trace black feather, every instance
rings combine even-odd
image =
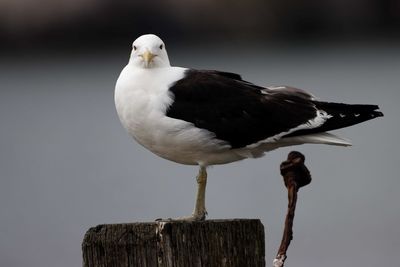
[[[349,104],[340,103],[322,102],[315,102],[317,109],[322,110],[328,113],[331,117],[324,124],[317,128],[297,131],[286,136],[296,136],[315,133],[328,131],[342,128],[350,126],[369,120],[373,119],[377,117],[382,117],[383,113],[377,110],[380,108],[376,105]]]
[[[317,110],[321,109],[334,116],[319,128],[292,133],[286,136],[292,136],[325,131],[348,126],[368,119],[379,116],[376,106],[353,105],[320,102],[314,101],[311,95],[302,90],[288,87],[273,90],[261,87],[242,80],[239,75],[225,72],[188,70],[183,78],[169,88],[175,100],[165,114],[170,117],[187,121],[193,123],[196,127],[205,129],[215,134],[216,138],[228,142],[232,148],[240,148],[288,131],[311,120],[317,116]],[[343,109],[346,110],[346,114],[361,114],[355,119],[346,118],[342,120],[338,119]]]

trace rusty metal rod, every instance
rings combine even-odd
[[[280,246],[277,253],[276,257],[273,262],[273,267],[283,267],[285,261],[287,257],[287,250],[293,237],[293,224],[297,199],[297,193],[300,187],[307,185],[311,182],[311,175],[308,169],[304,164],[305,158],[303,154],[297,151],[293,151],[288,154],[287,160],[281,163],[280,168],[281,175],[283,175],[284,183],[288,191],[288,208],[286,216],[283,234]]]

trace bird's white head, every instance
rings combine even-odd
[[[147,34],[139,37],[133,42],[132,46],[132,50],[129,63],[135,66],[141,68],[152,68],[169,67],[170,63],[164,42],[157,36],[153,34]]]

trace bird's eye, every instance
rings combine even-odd
[[[162,43],[159,47],[159,49],[161,49],[162,51],[163,47],[163,45]]]
[[[135,45],[134,46],[133,44],[133,48],[136,52],[137,48]]]

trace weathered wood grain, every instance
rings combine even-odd
[[[234,219],[230,220],[210,220],[199,222],[157,222],[101,225],[88,229],[82,244],[84,267],[198,267],[202,266],[213,267],[240,267],[265,266],[265,251],[264,228],[260,220],[252,219]]]

